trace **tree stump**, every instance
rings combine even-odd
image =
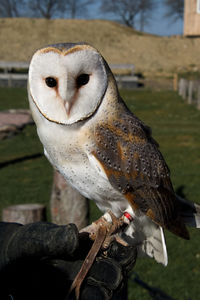
[[[3,210],[2,216],[2,220],[5,222],[15,222],[23,224],[27,224],[40,221],[46,221],[46,208],[44,205],[38,204],[21,204],[19,205],[15,205],[7,207]]]
[[[88,225],[89,217],[89,205],[88,200],[84,197],[77,191],[70,186],[59,172],[55,171],[54,174],[53,184],[51,198],[50,202],[52,222],[60,225],[64,225],[70,223],[75,223],[79,230],[84,227]]]

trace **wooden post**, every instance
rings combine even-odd
[[[186,79],[184,79],[183,84],[183,92],[182,96],[184,100],[186,99],[187,95],[187,91],[188,83]]]
[[[188,90],[188,104],[192,104],[193,98],[193,92],[194,82],[193,81],[189,81]]]
[[[183,90],[183,79],[182,77],[179,81],[179,88],[178,93],[181,97],[182,96]]]
[[[179,95],[185,100],[187,96],[187,92],[188,82],[186,79],[181,78],[179,82]]]
[[[200,85],[198,85],[197,92],[197,109],[200,110]]]
[[[175,73],[173,79],[173,90],[176,91],[178,90],[178,75],[179,74]]]
[[[24,224],[26,224],[41,221],[46,221],[46,209],[44,205],[38,204],[22,204],[18,205],[15,205],[4,208],[2,214],[2,220],[5,222],[14,222]]]
[[[54,174],[53,184],[51,198],[50,202],[51,210],[51,217],[53,222],[57,224],[62,225],[70,223],[75,223],[79,230],[87,226],[89,219],[89,205],[88,200],[84,197],[77,191],[70,186],[59,172],[55,171]]]

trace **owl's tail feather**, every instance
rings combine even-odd
[[[197,204],[184,199],[177,195],[178,204],[179,208],[180,215],[184,223],[188,226],[196,228],[200,228],[200,205]]]
[[[147,224],[146,228],[150,229],[150,231],[145,233],[145,238],[143,234],[145,231],[143,226],[139,232],[137,238],[136,236],[136,241],[138,241],[138,255],[142,256],[146,255],[153,258],[158,262],[166,266],[168,262],[167,252],[164,235],[162,227],[158,225],[151,221],[151,222]],[[200,205],[196,204],[177,196],[178,205],[180,217],[175,223],[171,225],[171,228],[168,228],[170,231],[177,235],[187,239],[189,236],[187,230],[186,225],[191,227],[200,228]],[[139,225],[142,226],[143,222]],[[134,231],[134,236],[136,233]]]
[[[138,248],[138,252],[139,256],[143,256],[146,255],[150,257],[155,259],[158,263],[162,263],[165,266],[167,266],[168,262],[168,258],[165,240],[164,233],[162,227],[155,224],[153,224],[154,226],[153,234],[147,237],[146,238]]]

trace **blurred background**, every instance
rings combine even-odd
[[[161,150],[171,170],[171,177],[176,192],[183,197],[194,202],[200,203],[200,58],[200,0],[98,0],[0,0],[0,144],[0,212],[11,205],[34,203],[44,204],[47,208],[47,219],[54,221],[50,207],[52,195],[53,169],[45,157],[29,112],[26,88],[28,66],[32,55],[39,48],[51,43],[84,41],[91,44],[99,50],[108,62],[117,80],[121,94],[129,107],[136,115],[152,128],[154,137],[160,145]],[[129,281],[128,299],[155,299],[200,300],[200,231],[190,229],[191,241],[184,241],[166,231],[166,238],[169,257],[169,264],[166,268],[149,259],[139,259],[134,270],[137,274],[133,274]],[[101,215],[94,203],[89,201],[89,223]],[[160,290],[150,290],[155,287]]]

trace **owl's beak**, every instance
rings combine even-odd
[[[69,117],[71,109],[72,109],[72,107],[76,101],[78,96],[78,93],[75,93],[70,99],[66,100],[64,100],[64,104],[66,112],[67,112],[67,116]]]
[[[68,101],[64,101],[64,105],[66,112],[68,116],[70,115],[71,105],[72,104]]]

